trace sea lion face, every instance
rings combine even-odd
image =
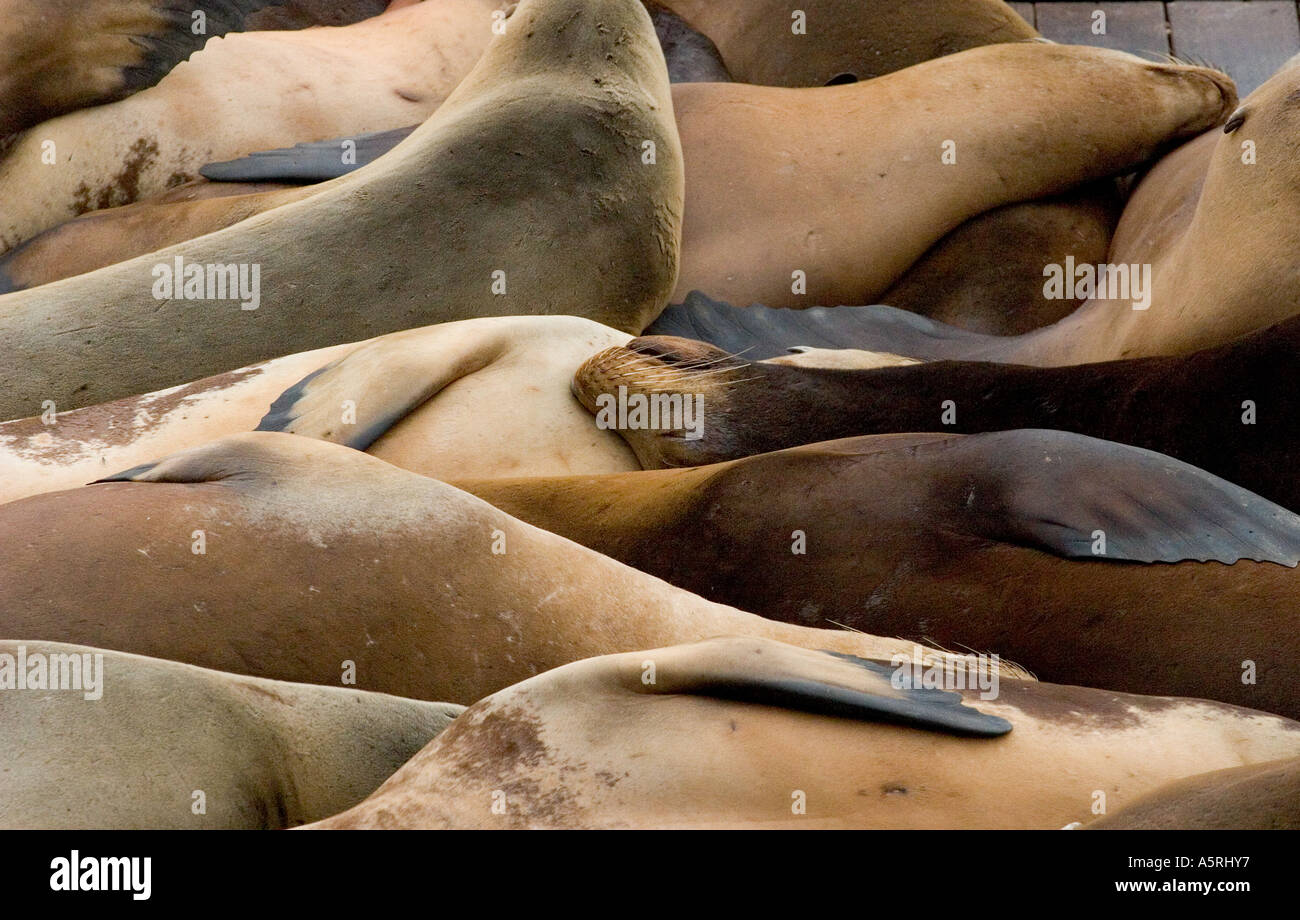
[[[1265,174],[1270,173],[1273,167],[1289,165],[1294,162],[1300,143],[1300,68],[1293,63],[1285,66],[1247,97],[1231,114],[1223,126],[1223,136],[1219,141],[1214,159],[1227,166],[1257,166]],[[1244,175],[1245,179],[1257,178],[1253,175]],[[1239,172],[1254,174],[1254,169]]]
[[[598,427],[615,429],[630,444],[643,468],[652,469],[699,465],[716,461],[737,448],[725,420],[731,390],[755,379],[762,366],[749,362],[712,345],[688,339],[663,336],[648,336],[634,339],[625,346],[606,349],[587,360],[575,374],[572,387],[575,396],[595,416]],[[647,410],[653,401],[670,395],[681,398],[681,415],[661,412],[642,418],[633,413],[639,401]]]

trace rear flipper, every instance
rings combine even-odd
[[[209,38],[258,26],[249,20],[261,9],[302,5],[301,0],[34,0],[23,3],[7,3],[0,15],[0,137],[15,133],[67,112],[119,100],[157,83],[176,66],[202,47]],[[351,3],[358,19],[382,3]],[[309,6],[298,18],[312,18]]]

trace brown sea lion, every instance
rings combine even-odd
[[[471,72],[428,122],[381,161],[319,189],[315,194],[205,237],[96,272],[0,299],[0,419],[32,415],[47,399],[63,410],[119,398],[298,350],[321,347],[436,322],[490,315],[579,314],[627,331],[638,331],[664,307],[677,273],[684,174],[665,67],[648,14],[637,0],[525,0]],[[383,255],[355,240],[383,240]],[[234,296],[227,275],[237,269],[240,293]]]
[[[1059,431],[1016,431],[976,435],[892,435],[837,441],[701,468],[580,477],[456,482],[508,513],[711,599],[793,624],[844,627],[996,652],[1047,680],[1133,692],[1202,697],[1299,717],[1295,597],[1300,584],[1300,517],[1196,468],[1146,451]]]
[[[351,689],[263,680],[95,648],[48,642],[0,640],[0,719],[6,740],[0,747],[0,827],[42,829],[251,829],[287,827],[333,815],[369,794],[459,714],[461,706],[412,700]]]
[[[1141,797],[1118,811],[1084,825],[1089,830],[1300,830],[1300,758],[1211,771],[1171,782]]]
[[[154,84],[212,37],[243,30],[297,29],[315,25],[347,25],[384,12],[386,0],[152,0],[6,0],[0,4],[0,139],[71,110],[121,99]]]
[[[462,491],[342,446],[293,435],[259,432],[222,439],[96,485],[0,504],[0,634],[43,636],[267,678],[334,685],[354,674],[356,687],[415,698],[468,703],[542,671],[583,657],[725,635],[746,635],[877,658],[910,653],[915,644],[849,632],[791,626],[714,604],[507,515]],[[72,558],[78,565],[51,575],[55,560]]]
[[[575,375],[574,389],[592,412],[599,396],[626,387],[628,394],[677,393],[704,394],[708,421],[700,438],[688,440],[671,431],[624,431],[645,468],[701,465],[837,438],[880,433],[937,430],[971,433],[1022,428],[1053,428],[1146,448],[1193,464],[1293,510],[1300,511],[1300,486],[1291,472],[1300,461],[1300,406],[1292,382],[1300,368],[1300,319],[1293,319],[1225,345],[1184,356],[1137,359],[1057,368],[1039,368],[993,363],[940,361],[868,371],[796,369],[732,357],[712,346],[684,339],[644,337],[591,359]],[[846,352],[839,364],[882,363],[877,354]]]
[[[1285,719],[1204,701],[1139,696],[1014,680],[1001,680],[995,699],[971,689],[960,692],[972,719],[1007,721],[1013,729],[1000,737],[959,737],[934,725],[904,726],[881,723],[877,712],[900,696],[922,713],[954,712],[951,692],[919,700],[896,688],[887,667],[789,648],[773,642],[732,639],[584,660],[532,678],[475,704],[362,804],[311,828],[872,828],[1056,828],[1120,808],[1165,783],[1205,770],[1293,757],[1300,748],[1300,725]]]

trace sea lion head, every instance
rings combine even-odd
[[[726,420],[739,396],[732,391],[755,379],[764,367],[702,342],[667,336],[646,336],[631,340],[626,346],[609,348],[588,359],[576,372],[571,388],[580,402],[595,415],[598,427],[617,430],[636,454],[643,468],[652,469],[701,465],[735,454],[734,437],[743,437],[743,426],[733,430]],[[657,401],[658,411],[644,418],[633,414],[638,404],[647,411]],[[664,401],[667,397],[681,398],[680,408]]]
[[[1279,174],[1285,177],[1292,175],[1300,148],[1300,68],[1294,58],[1245,98],[1228,117],[1223,126],[1223,136],[1218,143],[1211,172],[1218,169],[1225,174],[1214,178],[1224,179],[1233,178],[1245,190],[1251,186],[1261,187],[1260,181]]]

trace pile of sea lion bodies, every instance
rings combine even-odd
[[[1300,542],[1297,229],[1300,69],[1284,69],[1239,105],[1231,79],[1208,67],[1045,42],[1001,0],[521,0],[262,0],[0,3],[0,562],[0,826],[139,828],[835,827],[839,828],[1300,827]]]

